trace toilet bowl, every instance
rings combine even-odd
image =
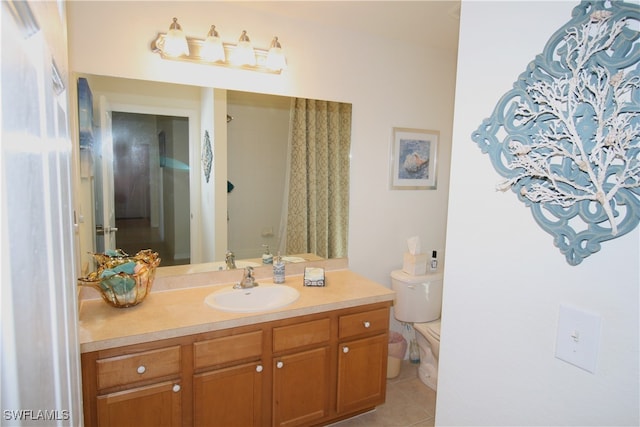
[[[396,293],[394,304],[394,316],[399,322],[412,323],[420,353],[420,365],[418,369],[418,375],[421,381],[433,390],[437,390],[437,378],[440,337],[440,319],[442,304],[442,297],[443,277],[440,273],[416,276],[410,275],[401,270],[391,272],[392,288]]]
[[[433,390],[437,390],[437,384],[438,364],[440,341],[440,320],[426,323],[414,323],[413,326],[416,333],[416,339],[418,344],[420,355],[420,364],[418,370],[418,374],[421,381]]]

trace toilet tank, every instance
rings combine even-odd
[[[442,305],[443,273],[438,273],[416,276],[410,275],[401,270],[396,270],[391,273],[392,283],[392,288],[396,294],[394,304],[394,316],[398,321],[412,323],[420,323],[429,322],[440,318]]]

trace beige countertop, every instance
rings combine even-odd
[[[292,287],[299,291],[300,297],[288,306],[269,311],[254,313],[232,313],[213,309],[204,302],[206,296],[217,290],[232,287],[233,283],[217,284],[161,290],[154,289],[141,304],[128,308],[115,308],[110,306],[101,299],[82,299],[80,303],[79,338],[82,353],[122,346],[224,329],[362,305],[393,300],[395,293],[382,285],[370,280],[347,269],[326,271],[326,287],[304,287],[302,274],[287,275],[284,285]],[[183,279],[188,282],[188,275]]]

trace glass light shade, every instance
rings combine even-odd
[[[272,70],[278,71],[286,68],[287,66],[285,57],[280,44],[277,37],[274,37],[273,41],[271,42],[271,46],[268,52],[266,60],[266,67]]]
[[[201,56],[204,60],[212,62],[223,61],[225,60],[225,56],[223,44],[215,29],[213,25],[203,44],[201,50]]]
[[[241,66],[245,65],[254,66],[256,63],[256,59],[254,50],[248,37],[245,30],[243,31],[241,36],[237,45],[233,50],[231,54],[231,61],[234,65]]]
[[[186,37],[183,32],[180,26],[177,22],[177,18],[173,18],[173,22],[164,39],[164,44],[162,49],[164,54],[175,57],[185,55],[189,55],[189,49]]]
[[[224,48],[221,39],[218,37],[207,37],[204,42],[201,51],[201,56],[204,60],[214,62],[221,61],[225,60]]]
[[[266,67],[272,70],[282,70],[287,67],[286,60],[281,48],[271,48],[268,53],[266,61]]]

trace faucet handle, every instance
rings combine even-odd
[[[229,269],[236,269],[235,259],[235,255],[234,254],[231,250],[227,250],[226,254],[225,255],[225,260],[226,268]]]
[[[255,282],[255,278],[253,276],[253,267],[245,267],[244,269],[243,276],[240,282],[233,286],[234,289],[247,289],[252,288],[259,285]]]

